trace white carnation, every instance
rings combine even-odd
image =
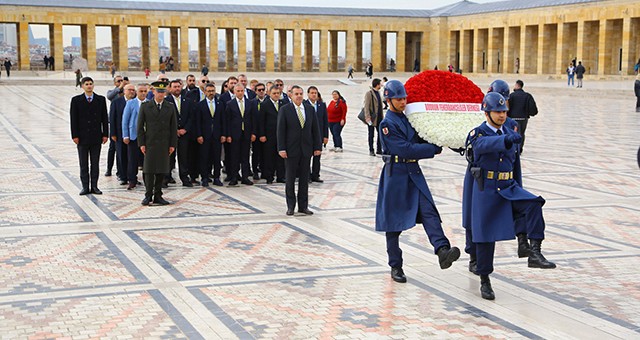
[[[407,116],[410,123],[417,132],[420,137],[428,142],[442,147],[459,148],[464,148],[466,139],[468,132],[478,126],[485,120],[484,114],[480,111],[474,112],[413,112]]]

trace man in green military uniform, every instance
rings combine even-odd
[[[138,142],[141,152],[145,155],[143,169],[143,173],[146,191],[142,205],[150,205],[153,197],[153,204],[165,205],[171,204],[162,197],[162,186],[164,175],[170,173],[170,156],[177,146],[177,112],[173,103],[164,100],[168,83],[159,81],[152,83],[154,96],[153,100],[145,102],[140,107],[137,126]]]

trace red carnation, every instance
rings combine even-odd
[[[407,103],[420,102],[439,102],[462,103],[481,103],[484,97],[482,90],[470,80],[466,77],[459,74],[445,71],[431,70],[420,72],[406,81],[405,88],[408,96]]]

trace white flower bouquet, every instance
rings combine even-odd
[[[448,147],[454,149],[463,148],[469,131],[481,124],[485,119],[484,114],[481,110],[481,105],[473,103],[452,103],[419,102],[406,105],[405,113],[410,123],[417,132],[420,137],[430,143],[443,147]]]

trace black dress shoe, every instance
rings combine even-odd
[[[455,247],[451,248],[448,246],[444,246],[437,250],[437,254],[439,258],[439,262],[441,269],[446,269],[451,267],[452,263],[456,261],[460,256],[460,252],[459,248]]]
[[[374,151],[370,151],[369,154],[371,156],[375,156],[375,152]]]
[[[312,177],[311,182],[323,183],[324,181],[322,179],[318,178],[313,178]]]
[[[241,180],[241,183],[247,185],[251,186],[251,185],[255,184],[252,181],[247,178],[245,178]]]
[[[495,299],[495,295],[491,285],[491,283],[488,275],[481,275],[481,285],[480,289],[482,298],[485,299],[489,300],[493,300]]]
[[[391,271],[391,275],[392,279],[396,282],[402,283],[406,283],[407,281],[407,279],[404,273],[402,268],[398,267],[399,268],[392,268]]]
[[[209,186],[208,182],[204,181],[203,181],[201,185],[203,186],[201,187],[209,187]]]
[[[273,184],[273,180],[267,180],[266,183],[269,184]]]
[[[299,212],[304,214],[307,215],[313,215],[313,212],[311,210],[307,209],[300,209]]]
[[[288,216],[292,216],[294,215],[294,211],[293,209],[289,209],[286,211],[286,215]]]
[[[121,180],[119,184],[122,185],[128,185],[128,181],[126,180]]]
[[[141,204],[144,206],[149,206],[151,201],[151,198],[147,197],[146,197],[142,200]]]
[[[160,197],[155,197],[153,201],[154,204],[164,205],[168,205],[171,203]]]
[[[221,182],[219,178],[215,178],[214,180],[213,178],[213,185],[218,186],[223,186],[222,180]]]
[[[84,188],[80,191],[79,195],[86,195],[90,193],[90,190],[88,188]]]
[[[104,175],[105,177],[109,177],[112,176],[112,172],[110,171],[106,171]]]
[[[193,184],[189,181],[187,180],[182,182],[182,186],[187,187],[193,187]]]
[[[233,186],[231,187],[238,186],[238,182],[235,180],[231,181],[230,181],[228,185],[229,186]]]
[[[127,190],[131,190],[135,189],[136,185],[137,184],[129,184],[127,188]]]
[[[260,180],[260,176],[256,173],[258,172],[254,172],[253,179],[254,181],[258,181]]]
[[[286,179],[282,178],[280,178],[275,181],[278,183],[286,183]]]
[[[101,195],[102,193],[102,191],[100,189],[96,188],[92,188],[91,191],[92,194]]]

